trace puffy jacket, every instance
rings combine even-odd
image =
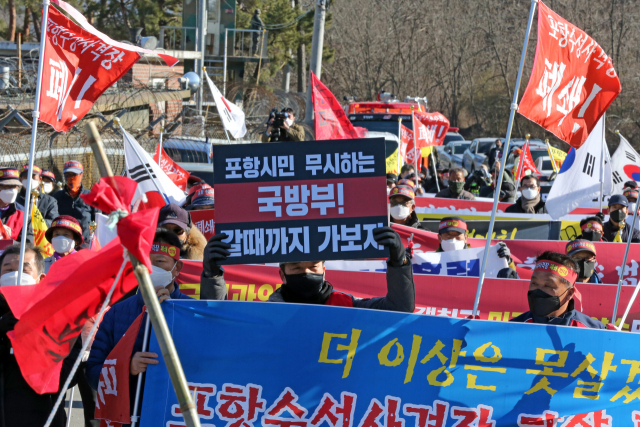
[[[48,227],[50,226],[52,221],[59,216],[58,209],[58,204],[55,198],[50,195],[44,193],[40,193],[38,197],[36,205],[38,209],[42,215]],[[18,196],[16,202],[20,205],[25,206],[25,193],[24,188]],[[30,228],[32,226],[29,224]]]
[[[0,220],[3,224],[8,226],[11,230],[11,236],[10,236],[13,240],[20,241],[21,237],[21,232],[23,224],[24,215],[24,211],[22,206],[17,206],[15,202],[8,207],[7,211],[0,211]],[[27,236],[28,241],[33,242],[33,234]]]
[[[603,226],[603,240],[609,242],[613,242],[618,230],[615,230],[613,225],[610,220],[605,222]],[[630,231],[631,233],[631,228],[629,224],[625,223],[622,231],[621,238],[622,242],[626,243],[629,237]],[[640,233],[637,229],[633,229],[632,238],[631,243],[640,243]]]
[[[91,387],[97,391],[101,371],[104,363],[110,353],[134,321],[142,312],[144,304],[143,295],[139,292],[133,296],[114,305],[105,315],[97,331],[86,366],[86,377]],[[146,319],[147,314],[145,313],[133,350],[132,355],[143,350],[142,349]],[[133,407],[137,382],[137,376],[130,376],[129,381],[131,408]],[[174,283],[175,289],[170,295],[170,299],[192,299],[179,291],[178,283]]]
[[[61,190],[58,191],[51,196],[57,201],[59,215],[68,215],[76,218],[79,222],[83,230],[83,237],[85,242],[83,247],[89,247],[91,232],[89,228],[90,222],[95,221],[96,213],[100,213],[100,211],[86,204],[80,195],[85,194],[89,194],[89,190],[82,187],[79,195],[74,198],[70,195],[66,186]]]
[[[597,329],[609,329],[602,322],[598,321],[575,309],[573,298],[569,303],[567,310],[564,314],[559,317],[549,318],[551,317],[539,317],[533,314],[529,311],[524,313],[517,317],[509,320],[513,322],[532,323],[554,325],[578,327]]]
[[[523,209],[521,204],[522,200],[522,197],[519,197],[513,205],[510,206],[505,209],[505,213],[525,213],[524,209]],[[534,214],[546,214],[548,213],[546,209],[545,202],[541,199],[534,208]]]

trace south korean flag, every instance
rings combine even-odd
[[[613,194],[622,194],[622,190],[625,182],[630,181],[640,181],[640,156],[625,138],[620,134],[620,142],[618,147],[611,158],[612,162],[613,184]]]
[[[147,153],[131,135],[123,129],[125,158],[126,172],[128,177],[132,179],[138,183],[136,193],[132,202],[135,204],[138,200],[143,198],[144,193],[149,192],[158,192],[159,187],[164,198],[170,202],[181,206],[185,203],[186,199],[185,193],[176,186],[171,180],[153,160],[151,156]]]

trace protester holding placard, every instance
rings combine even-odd
[[[609,219],[603,226],[603,240],[610,242],[626,242],[631,234],[631,243],[640,243],[640,232],[636,229],[631,229],[630,225],[625,222],[626,216],[629,214],[628,209],[629,203],[625,196],[621,195],[612,195],[609,200]]]
[[[549,251],[545,251],[536,258],[536,264],[531,279],[527,296],[530,310],[511,320],[516,322],[532,323],[602,329],[607,329],[604,324],[575,309],[573,297],[575,292],[575,284],[579,275],[577,262],[567,255]]]
[[[470,200],[475,200],[475,196],[464,189],[465,183],[465,176],[463,170],[457,167],[449,169],[449,175],[448,188],[443,189],[435,195],[436,197],[443,198]]]
[[[578,282],[587,283],[602,283],[595,270],[596,264],[596,249],[594,244],[590,241],[581,239],[577,239],[568,243],[566,247],[566,254],[574,259],[578,266]]]
[[[205,246],[206,246],[206,240],[198,228],[193,226],[189,212],[175,204],[171,203],[160,209],[158,224],[159,227],[164,227],[175,234],[180,240],[180,248],[183,259],[198,260],[202,260]]]
[[[522,195],[516,202],[504,211],[507,213],[547,214],[545,203],[541,198],[540,181],[535,175],[528,175],[521,179],[519,189]]]
[[[596,242],[605,241],[603,238],[603,222],[601,218],[597,216],[593,216],[584,219],[580,221],[581,235],[577,238],[589,241]]]
[[[390,222],[415,228],[424,229],[420,223],[420,221],[415,211],[415,195],[413,190],[407,186],[399,186],[392,189],[389,196],[390,212]]]

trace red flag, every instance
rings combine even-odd
[[[407,154],[409,145],[413,146],[413,132],[409,129],[403,125],[400,125],[400,138],[401,142],[400,147],[400,151],[401,159],[403,163],[410,163],[407,159]]]
[[[537,169],[533,160],[529,147],[529,143],[527,141],[523,147],[519,162],[518,167],[516,178],[516,182],[525,176],[531,174],[542,175]]]
[[[613,101],[621,91],[621,84],[610,59],[597,42],[580,29],[555,13],[544,4],[539,1],[538,28],[538,37],[535,60],[530,80],[519,105],[518,112],[551,132],[564,141],[576,148],[582,146],[591,131]]]
[[[316,140],[343,139],[354,139],[361,138],[362,132],[358,133],[347,117],[342,106],[328,88],[311,72],[312,97],[314,112],[314,128]]]
[[[414,149],[414,145],[416,141],[416,138],[414,138],[414,132],[408,129],[401,125],[401,130],[402,128],[406,129],[406,134],[409,139],[406,146],[405,163],[412,164],[412,165],[416,164],[415,159],[416,154],[417,156],[417,164],[421,164],[422,160],[421,148]]]
[[[425,125],[432,135],[431,139],[431,143],[427,144],[426,146],[436,145],[440,147],[443,143],[451,123],[445,116],[438,112],[430,113],[414,112],[414,117],[420,121],[424,125]]]
[[[185,170],[181,167],[168,156],[163,148],[158,143],[153,159],[173,182],[183,191],[186,191],[187,183],[190,173]],[[162,156],[159,164],[158,161],[160,148],[162,151]]]
[[[434,145],[433,143],[434,135],[422,122],[418,120],[415,113],[412,118],[413,124],[413,133],[415,142],[417,146],[418,150],[422,148]]]
[[[135,320],[109,354],[103,365],[97,391],[95,417],[97,419],[108,420],[110,425],[115,427],[114,423],[131,424],[131,414],[129,388],[130,370],[130,362],[136,340],[143,318],[144,311]]]
[[[0,291],[5,297],[14,316],[19,319],[13,331],[8,333],[21,373],[29,385],[38,393],[52,393],[58,391],[60,379],[60,370],[64,359],[70,352],[86,321],[98,313],[105,298],[123,261],[123,250],[118,237],[98,252],[84,250],[63,258],[54,263],[45,278],[36,285],[1,287]],[[137,285],[131,265],[128,264],[113,294],[112,301],[115,302]]]

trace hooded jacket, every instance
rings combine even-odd
[[[517,317],[510,320],[511,322],[532,323],[552,325],[567,326],[588,328],[595,329],[607,329],[607,327],[601,322],[588,316],[585,314],[575,309],[573,298],[569,303],[566,312],[559,317],[539,317],[535,315],[530,311],[524,313]]]
[[[206,238],[200,231],[197,227],[193,226],[190,229],[187,240],[185,244],[181,249],[181,258],[191,260],[202,261],[204,257],[204,250],[206,246],[207,242]]]

